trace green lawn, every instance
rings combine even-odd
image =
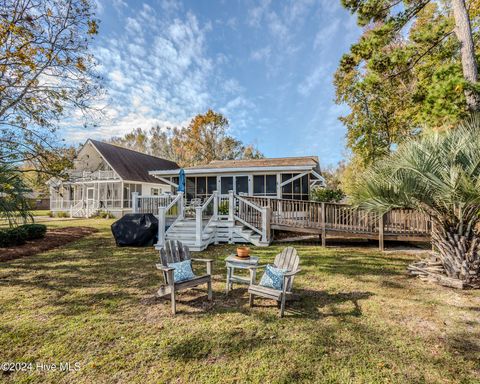
[[[302,382],[329,383],[480,383],[480,291],[457,291],[423,283],[405,276],[405,267],[415,256],[400,253],[382,254],[371,248],[325,248],[297,244],[303,271],[295,285],[303,299],[287,307],[286,317],[279,320],[274,302],[257,300],[258,306],[250,310],[245,288],[235,289],[227,299],[224,294],[225,280],[224,257],[233,250],[232,246],[211,247],[199,256],[215,258],[214,301],[209,303],[203,290],[181,293],[177,317],[171,317],[169,302],[154,297],[162,278],[154,267],[158,254],[152,249],[116,248],[109,230],[110,220],[71,220],[67,221],[48,221],[49,226],[89,225],[98,227],[101,231],[76,243],[37,256],[0,263],[0,354],[2,362],[80,363],[80,372],[49,372],[37,370],[4,374],[0,381],[14,383],[174,383],[233,382],[285,383]],[[281,246],[253,249],[265,263],[271,261]]]

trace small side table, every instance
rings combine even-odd
[[[259,257],[251,256],[247,259],[238,258],[235,254],[231,254],[225,259],[227,271],[226,288],[227,295],[233,286],[233,282],[243,284],[250,284],[250,277],[239,276],[234,274],[235,269],[247,269],[253,266],[258,266]],[[254,269],[254,277],[256,276],[256,272]]]

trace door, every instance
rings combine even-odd
[[[94,200],[94,189],[93,187],[89,187],[88,189],[87,187],[87,203],[88,203],[92,204]]]

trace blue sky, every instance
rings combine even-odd
[[[318,155],[323,165],[335,163],[345,156],[345,129],[337,118],[346,111],[345,107],[334,104],[333,74],[341,56],[357,38],[360,32],[353,17],[341,7],[339,0],[244,1],[236,0],[196,0],[182,2],[174,0],[133,1],[119,0],[97,0],[101,31],[94,43],[93,48],[108,95],[106,114],[98,127],[87,130],[68,130],[68,141],[83,141],[87,136],[100,139],[123,134],[137,127],[149,128],[153,124],[169,126],[186,124],[193,116],[210,108],[224,113],[231,123],[230,133],[246,143],[254,143],[267,157]]]

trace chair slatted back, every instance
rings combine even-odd
[[[275,267],[289,271],[294,271],[298,269],[300,259],[297,252],[295,248],[291,247],[288,247],[284,249],[276,256],[274,262]],[[289,280],[287,288],[287,291],[291,291],[293,285],[294,275]]]
[[[160,249],[160,257],[162,265],[166,267],[169,263],[173,263],[180,262],[186,260],[190,260],[191,256],[190,257],[190,252],[188,247],[179,241],[173,240],[166,240],[164,247]]]

